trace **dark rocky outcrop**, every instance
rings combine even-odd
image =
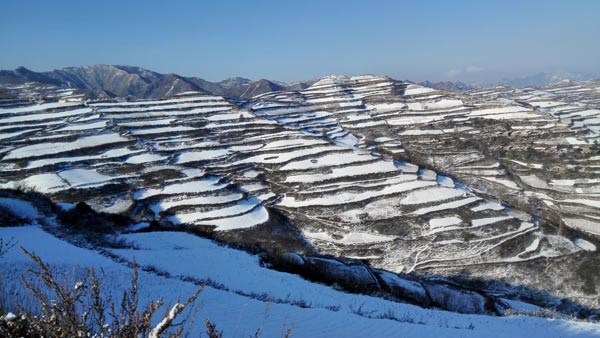
[[[382,296],[426,307],[434,307],[461,313],[476,314],[499,314],[507,307],[505,303],[482,290],[476,290],[464,287],[442,279],[435,279],[429,280],[424,277],[406,274],[395,274],[386,270],[374,269],[360,261],[349,259],[343,259],[321,256],[306,256],[293,253],[285,253],[275,257],[268,258],[270,266],[279,270],[298,274],[310,280],[330,285],[336,285],[347,291]]]

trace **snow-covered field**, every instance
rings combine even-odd
[[[257,256],[220,246],[208,240],[183,233],[160,232],[123,235],[124,239],[135,245],[136,249],[113,249],[112,253],[130,262],[135,258],[140,266],[152,266],[156,270],[168,272],[170,278],[148,272],[140,272],[139,294],[142,304],[163,295],[166,303],[172,303],[193,293],[199,286],[182,280],[189,276],[199,281],[210,279],[218,288],[206,286],[186,322],[190,335],[196,336],[203,331],[203,321],[208,318],[224,331],[224,337],[246,336],[261,327],[264,337],[281,337],[287,328],[292,328],[292,337],[503,337],[594,337],[600,335],[599,324],[521,316],[501,317],[457,314],[443,311],[423,309],[419,307],[366,296],[347,294],[323,285],[310,283],[296,276],[260,267]],[[128,287],[131,270],[124,265],[111,260],[95,251],[76,247],[53,236],[34,226],[0,228],[1,238],[14,238],[17,244],[36,253],[53,266],[72,272],[64,277],[75,284],[78,271],[85,267],[93,267],[108,277],[105,286],[115,293]],[[0,261],[3,272],[0,276],[2,285],[21,301],[28,299],[27,293],[19,285],[19,277],[31,264],[21,251],[13,247]],[[398,320],[378,319],[378,316],[394,316]]]

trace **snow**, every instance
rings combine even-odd
[[[213,205],[222,204],[231,202],[239,200],[243,198],[243,194],[236,193],[223,196],[204,196],[192,198],[177,199],[172,201],[161,201],[157,203],[150,206],[150,209],[157,215],[162,211],[168,210],[175,207],[182,206],[190,206]]]
[[[440,135],[444,133],[444,131],[439,129],[427,130],[414,129],[412,130],[407,130],[400,133],[400,135],[407,136],[413,136],[432,135]]]
[[[392,141],[395,141],[396,139],[389,137],[378,137],[373,140],[374,143],[384,143]]]
[[[595,208],[599,208],[600,210],[600,200],[596,200],[578,199],[565,199],[563,200],[558,201],[560,202],[573,203],[586,205]]]
[[[39,111],[55,109],[62,108],[67,108],[82,105],[79,103],[42,103],[42,104],[13,108],[4,108],[0,109],[0,115],[16,114],[23,113],[33,113]]]
[[[4,198],[0,197],[0,206],[5,208],[9,210],[16,215],[20,217],[28,219],[32,221],[36,220],[41,216],[37,209],[29,202],[18,199],[8,198]]]
[[[392,161],[379,161],[374,163],[369,163],[361,165],[348,166],[337,168],[332,168],[330,173],[322,174],[293,175],[286,178],[286,182],[291,183],[311,183],[352,176],[366,175],[378,173],[394,172],[399,170]]]
[[[167,119],[156,119],[140,121],[124,122],[120,122],[116,123],[120,126],[125,127],[138,127],[153,126],[157,126],[168,125],[177,120],[173,118],[169,118]]]
[[[219,121],[234,120],[238,120],[241,115],[244,118],[252,118],[255,116],[245,111],[244,112],[238,113],[218,114],[206,117],[206,120],[211,121]]]
[[[476,110],[472,111],[470,115],[474,116],[481,115],[499,114],[516,112],[531,111],[529,108],[520,106],[506,106],[508,107],[503,107],[489,108]]]
[[[434,187],[429,189],[419,190],[411,193],[401,200],[401,204],[406,205],[422,204],[427,203],[441,201],[454,198],[465,194],[465,192],[457,189],[448,188],[444,187]]]
[[[305,191],[298,191],[297,194],[305,194],[322,193],[340,190],[341,189],[366,188],[380,188],[385,186],[389,186],[404,182],[417,180],[418,178],[416,175],[408,174],[398,175],[390,177],[378,179],[371,179],[367,178],[359,180],[353,180],[334,183],[320,184],[312,187]]]
[[[94,103],[91,105],[98,107],[110,107],[114,106],[119,107],[130,107],[147,106],[164,105],[168,104],[189,102],[204,101],[220,101],[226,103],[221,96],[195,96],[188,98],[181,98],[162,100],[135,101],[133,102],[121,101],[123,102],[98,103]]]
[[[600,235],[600,222],[595,222],[588,219],[580,218],[564,217],[563,220],[568,226],[577,229],[596,235]]]
[[[530,101],[529,104],[530,104],[537,107],[544,108],[554,107],[564,105],[566,104],[566,102],[556,101]]]
[[[440,204],[434,206],[421,208],[414,211],[414,214],[419,215],[423,215],[434,212],[458,208],[473,203],[473,202],[481,200],[481,198],[475,197],[469,197],[464,199]]]
[[[177,159],[176,163],[181,164],[192,162],[210,160],[220,158],[228,154],[231,151],[227,149],[212,149],[210,150],[206,150],[185,152],[180,154]]]
[[[27,166],[27,169],[32,169],[54,164],[65,163],[65,162],[72,163],[83,161],[92,160],[110,159],[124,156],[137,153],[142,152],[142,150],[131,150],[125,147],[108,150],[104,152],[97,155],[80,156],[64,157],[54,157],[36,160],[30,160]]]
[[[500,222],[514,218],[511,216],[500,216],[498,217],[483,218],[477,219],[473,219],[471,222],[473,227],[479,227],[483,226]]]
[[[451,188],[454,188],[455,186],[454,180],[449,177],[441,175],[438,175],[437,177],[437,181],[440,186]]]
[[[342,234],[341,239],[335,238],[329,233],[325,232],[316,232],[304,231],[303,234],[307,237],[312,240],[319,240],[341,244],[347,245],[362,244],[366,244],[386,242],[392,241],[397,237],[391,236],[382,235],[360,232],[353,232]]]
[[[66,182],[60,177],[56,174],[53,173],[41,174],[30,176],[20,182],[27,187],[31,187],[38,191],[42,193],[52,193],[64,190],[69,188]],[[10,182],[4,185],[5,188],[16,188],[18,182]]]
[[[574,137],[567,137],[565,138],[568,143],[572,145],[583,145],[587,144],[587,142],[579,140],[578,140]]]
[[[491,108],[475,110],[471,111],[468,115],[472,117],[484,117],[484,118],[488,117],[493,118],[494,115],[511,116],[506,114],[525,112],[530,112],[531,110],[527,108],[519,106],[510,106],[506,107]],[[521,116],[519,115],[513,115],[516,116]]]
[[[470,209],[475,212],[476,212],[488,210],[492,210],[497,211],[505,209],[500,203],[497,203],[489,201],[485,201],[479,205]]]
[[[343,126],[349,126],[354,129],[367,128],[375,126],[384,125],[386,124],[386,121],[380,120],[379,121],[375,120],[371,120],[371,121],[360,123],[353,123],[351,124],[346,121],[342,121]]]
[[[439,218],[434,218],[429,221],[430,228],[433,229],[437,228],[450,226],[460,224],[462,221],[462,219],[456,216],[451,216],[447,217]]]
[[[321,103],[338,102],[343,101],[341,102],[347,101],[351,101],[352,99],[353,98],[339,97],[322,97],[324,98],[307,99],[306,102],[315,103]]]
[[[416,165],[403,161],[394,161],[394,165],[398,168],[404,173],[417,173],[419,169],[420,168]]]
[[[267,150],[286,149],[300,147],[305,147],[317,145],[323,145],[328,143],[324,141],[319,139],[309,139],[302,138],[298,139],[294,139],[290,140],[288,139],[272,141],[263,145],[265,146],[260,149],[262,150]],[[256,141],[251,139],[248,141]],[[280,135],[285,137],[286,135]]]
[[[12,321],[16,319],[17,317],[16,315],[11,312],[8,312],[7,314],[2,317],[5,321]]]
[[[407,292],[423,297],[426,297],[426,291],[420,283],[401,278],[397,275],[386,271],[380,271],[379,276],[384,280],[386,284],[397,287],[401,288]]]
[[[506,299],[501,299],[510,306],[510,308],[520,312],[535,312],[540,310],[541,308],[537,306],[531,304],[516,300]]]
[[[41,128],[37,128],[33,129],[27,129],[15,132],[9,133],[4,133],[0,134],[0,140],[7,140],[24,134],[33,132],[41,130]]]
[[[246,199],[237,201],[235,204],[226,207],[189,213],[176,213],[175,215],[168,218],[172,223],[177,224],[187,223],[188,224],[196,223],[203,220],[212,219],[242,215],[259,206],[262,202],[257,198],[253,196]]]
[[[358,145],[359,141],[359,139],[351,133],[349,132],[348,132],[344,134],[346,135],[340,136],[336,136],[332,137],[332,138],[336,144],[342,146],[342,147],[353,148]],[[331,133],[329,136],[331,137]]]
[[[381,113],[393,111],[398,111],[403,109],[407,107],[406,104],[402,103],[380,103],[376,104],[370,104],[366,105],[367,109],[371,110],[375,110],[377,113]]]
[[[227,289],[217,289],[207,285],[197,301],[203,305],[191,313],[190,321],[197,324],[187,326],[190,336],[199,336],[203,330],[202,324],[207,317],[224,331],[224,336],[243,336],[255,331],[260,326],[264,337],[279,337],[286,327],[293,326],[292,337],[391,337],[399,335],[412,338],[441,337],[456,338],[460,337],[483,338],[506,336],[518,338],[573,337],[592,337],[600,335],[600,325],[591,323],[522,316],[501,317],[459,314],[431,309],[424,309],[413,305],[388,301],[384,299],[341,292],[326,286],[309,282],[295,275],[279,272],[261,267],[257,256],[220,246],[208,240],[184,233],[168,232],[125,234],[122,239],[134,243],[138,249],[111,249],[112,253],[130,262],[134,258],[140,266],[154,266],[159,270],[168,272],[171,278],[139,270],[140,304],[164,295],[165,303],[171,304],[190,295],[197,289],[197,285],[182,281],[185,276],[198,280],[211,280],[223,285]],[[116,294],[128,287],[131,271],[127,266],[115,262],[95,251],[74,246],[48,234],[36,227],[1,228],[2,237],[15,238],[17,244],[33,251],[54,267],[78,267],[82,269],[91,266],[115,278],[105,279],[106,287]],[[12,248],[0,262],[3,285],[15,286],[22,296],[26,294],[17,278],[29,268],[28,260],[18,249]],[[411,287],[416,293],[421,290],[418,286],[399,279],[388,273],[381,276],[387,281],[393,279],[406,288]],[[387,312],[412,320],[405,322],[375,318]],[[261,301],[246,295],[264,295],[284,302]],[[372,317],[354,314],[351,310],[359,307]],[[303,301],[306,307],[293,306],[291,301]],[[162,315],[164,308],[157,311]]]
[[[517,185],[514,181],[506,179],[488,176],[484,176],[483,179],[492,182],[500,184],[510,189],[517,190],[522,190],[522,188]]]
[[[106,204],[102,204],[90,203],[90,206],[95,210],[99,212],[103,212],[115,214],[125,213],[132,205],[133,207],[133,202],[130,198],[118,198]]]
[[[430,88],[417,85],[411,84],[412,85],[408,85],[407,89],[404,91],[404,95],[418,95],[433,92],[437,90]]]
[[[405,173],[420,170],[417,166],[406,164],[394,166],[393,162],[372,156],[362,149],[369,138],[385,135],[374,129],[365,131],[368,138],[363,138],[357,147],[344,147],[312,138],[311,133],[320,135],[321,123],[327,124],[341,117],[343,122],[345,111],[336,104],[329,106],[324,104],[317,107],[312,106],[302,107],[307,111],[299,112],[293,109],[275,116],[273,122],[291,123],[284,128],[255,122],[265,119],[253,119],[252,123],[241,125],[235,124],[240,112],[234,106],[223,113],[208,112],[191,115],[190,111],[158,111],[160,107],[137,108],[130,110],[139,112],[145,117],[163,116],[162,122],[153,125],[151,120],[129,120],[133,115],[125,114],[116,107],[114,116],[117,120],[110,122],[117,129],[123,130],[121,122],[133,124],[141,130],[150,130],[165,126],[171,131],[188,122],[179,116],[195,120],[189,126],[199,126],[204,119],[216,122],[182,139],[178,132],[163,138],[158,134],[149,134],[132,147],[143,149],[144,153],[133,156],[126,148],[122,148],[122,159],[104,162],[99,151],[106,151],[105,147],[83,151],[77,151],[76,155],[87,155],[60,158],[64,162],[86,158],[93,164],[84,172],[59,172],[58,178],[64,186],[57,189],[68,189],[67,180],[71,185],[90,186],[113,181],[117,177],[109,177],[113,171],[106,167],[125,162],[134,163],[169,159],[169,163],[190,163],[189,173],[196,178],[205,172],[216,173],[225,177],[210,179],[174,178],[134,192],[131,197],[138,199],[150,198],[147,202],[139,202],[140,207],[149,207],[156,215],[165,210],[171,211],[157,216],[178,218],[180,222],[215,226],[217,231],[224,231],[251,227],[269,220],[269,212],[261,203],[266,199],[282,206],[301,207],[305,205],[340,205],[334,216],[340,218],[329,218],[326,208],[314,208],[324,216],[323,221],[336,220],[335,236],[324,233],[321,227],[309,225],[310,232],[304,233],[308,240],[323,240],[331,243],[320,243],[335,248],[335,244],[348,245],[377,243],[381,251],[374,254],[366,252],[354,253],[358,257],[376,257],[380,254],[384,261],[389,257],[385,250],[394,247],[399,243],[390,243],[395,237],[377,234],[375,229],[369,228],[369,218],[377,219],[389,210],[392,217],[401,216],[396,219],[387,219],[390,223],[408,218],[407,222],[415,225],[415,229],[431,229],[470,225],[470,218],[505,214],[497,212],[478,212],[484,210],[502,210],[502,205],[479,204],[482,200],[463,190],[453,188],[461,185],[446,177],[435,177],[435,173],[422,170],[418,171],[419,176]],[[452,110],[452,114],[467,116],[471,106],[463,106],[460,100],[451,105],[448,101],[425,102],[426,98],[421,98],[422,102],[409,103],[413,111],[390,111],[386,114],[380,110],[365,111],[361,100],[354,100],[360,104],[356,109],[346,109],[352,113],[350,122],[374,119],[368,115],[377,113],[383,115],[374,118],[383,124],[389,116],[443,116],[447,111],[437,112],[431,110],[438,108]],[[503,222],[475,233],[489,232],[495,242],[505,240],[499,236],[513,236],[513,233],[504,231],[506,227],[513,231],[519,225],[516,220],[507,224]],[[283,183],[281,187],[277,187],[278,196],[273,194],[266,183],[258,184],[254,172],[274,173],[268,183],[277,185]],[[331,125],[327,127],[329,140],[347,135],[352,144],[353,136],[339,126]],[[169,168],[183,172],[183,167],[156,163],[152,166],[135,166],[144,174],[151,173],[159,167]],[[218,160],[213,163],[191,166],[192,161],[185,160],[196,156],[206,156],[208,160]],[[348,99],[354,93],[340,92],[330,99],[322,100],[329,102]],[[596,202],[593,195],[582,206],[571,205],[566,207],[581,209],[593,214],[585,205],[593,206]],[[62,137],[75,134],[51,135],[39,133],[35,136],[55,137],[55,140],[35,141],[50,144]],[[243,195],[245,202],[240,202],[242,195],[230,190],[246,189],[250,192],[256,192],[255,197]],[[467,245],[463,242],[448,245],[454,254]],[[7,166],[12,175],[26,175],[43,171],[16,173],[17,166]],[[495,222],[490,218],[477,220],[471,225],[480,226]],[[480,248],[485,249],[491,245],[490,237],[483,236]],[[72,125],[67,120],[57,128],[83,125],[79,118]],[[29,162],[30,165],[52,160],[49,155]],[[381,88],[390,84],[385,84],[381,87],[362,86],[359,96],[375,88]],[[461,160],[469,155],[458,155],[457,166],[474,163]],[[503,112],[496,115],[515,114],[537,115],[527,111],[517,112]],[[347,224],[346,219],[357,219],[361,224]],[[200,188],[197,181],[214,180]],[[224,159],[229,153],[238,163]],[[197,250],[196,260],[206,259]],[[590,217],[582,214],[581,218],[597,223]],[[126,137],[131,145],[136,141],[134,137]],[[152,218],[152,214],[142,213],[140,217]],[[520,172],[537,164],[533,163],[524,168],[518,168]],[[320,215],[316,213],[314,222],[321,222]],[[420,128],[435,130],[435,126],[429,125]],[[576,180],[572,184],[579,187],[584,183]],[[17,150],[5,147],[5,154]],[[502,180],[505,176],[497,176],[489,180]],[[249,165],[237,165],[249,159]],[[86,125],[92,125],[97,122],[92,119]],[[282,99],[287,99],[285,94],[277,94]],[[541,124],[545,123],[546,116],[540,119]],[[302,129],[304,124],[309,124],[310,128]],[[478,206],[469,211],[470,204]],[[293,213],[306,211],[286,210]],[[414,101],[419,99],[409,98],[405,101]],[[320,151],[328,146],[332,150]],[[178,265],[177,261],[171,261],[171,265]],[[60,164],[55,170],[66,167]],[[249,287],[243,291],[254,292]],[[91,133],[82,128],[83,134]],[[542,248],[547,242],[538,243]],[[163,237],[156,237],[158,241],[163,241]],[[427,137],[418,138],[425,142]],[[316,99],[320,96],[306,96]],[[182,152],[183,147],[191,148]],[[405,109],[407,105],[398,103]],[[48,128],[52,133],[56,128]],[[577,195],[569,195],[572,200]],[[170,256],[172,250],[164,254]],[[385,262],[391,266],[395,262]],[[402,201],[409,206],[400,205]],[[215,137],[215,141],[206,142]],[[420,217],[420,214],[431,216]],[[122,147],[126,144],[117,144]]]
[[[95,170],[91,169],[70,169],[58,173],[58,175],[68,183],[72,187],[87,187],[103,185],[108,183],[114,178],[99,173]]]
[[[181,110],[159,111],[147,111],[136,113],[104,113],[103,117],[109,119],[129,119],[152,118],[161,118],[171,116],[194,116],[202,114],[210,113],[214,112],[231,110],[230,105],[225,107],[216,107],[198,108],[191,110]]]
[[[549,184],[554,185],[572,186],[575,185],[576,181],[577,180],[571,179],[567,179],[565,180],[551,180]]]
[[[246,159],[239,161],[239,163],[271,163],[275,164],[280,163],[285,163],[292,160],[296,158],[302,157],[310,155],[315,155],[328,152],[339,151],[339,147],[335,146],[324,146],[320,147],[314,147],[306,149],[302,149],[281,153],[275,154],[271,153],[256,155]]]
[[[518,255],[520,256],[524,253],[535,252],[533,251],[537,250],[540,244],[541,240],[541,236],[536,236],[530,245],[529,245],[525,248],[524,252]]]
[[[72,203],[62,202],[57,202],[56,205],[60,207],[62,211],[68,211],[73,209],[77,206],[76,205]]]
[[[541,169],[543,168],[543,164],[527,163],[515,160],[508,160],[512,162],[520,165],[523,166],[536,169]]]
[[[201,107],[207,107],[228,105],[228,103],[224,101],[218,102],[195,102],[183,103],[164,105],[148,105],[141,107],[128,107],[106,108],[102,108],[97,111],[104,113],[120,113],[143,112],[154,111],[161,110],[159,111],[174,110],[184,110],[192,108]]]
[[[80,149],[84,148],[95,147],[110,144],[124,142],[129,140],[115,133],[110,133],[108,134],[84,137],[80,138],[73,142],[42,143],[21,147],[11,151],[4,157],[4,160],[13,159],[21,159],[45,155],[56,154]]]
[[[350,164],[360,162],[367,162],[377,159],[369,154],[361,154],[350,152],[327,154],[317,158],[290,162],[279,169],[283,171],[294,170],[304,170],[332,166],[337,166]]]
[[[243,176],[247,178],[256,178],[262,172],[255,170],[248,170],[243,172]]]
[[[439,183],[437,179],[437,174],[435,171],[423,168],[418,170],[418,175],[420,179],[425,180],[435,181]]]
[[[377,197],[389,195],[408,191],[424,187],[435,185],[437,183],[426,181],[413,181],[389,186],[387,186],[382,189],[375,191],[366,191],[358,193],[347,192],[343,192],[336,194],[304,200],[297,200],[293,197],[289,196],[284,196],[279,205],[283,207],[297,208],[311,206],[324,206],[341,205],[358,202]]]
[[[137,231],[148,228],[150,225],[150,223],[146,222],[140,222],[127,227],[127,231],[133,231],[131,232]]]
[[[576,238],[574,241],[574,244],[586,251],[595,252],[597,248],[596,247],[594,244],[586,240],[580,238]]]
[[[62,119],[75,116],[86,114],[92,111],[91,109],[87,108],[81,108],[83,109],[70,110],[62,112],[55,113],[35,114],[31,114],[15,116],[0,119],[0,123],[4,123],[17,124],[24,122],[49,120],[56,119]]]
[[[131,130],[130,133],[132,135],[146,135],[166,133],[172,133],[188,131],[196,130],[196,128],[185,126],[176,126],[172,127],[164,127],[144,129],[139,129]]]
[[[438,101],[428,102],[412,102],[407,104],[409,111],[424,111],[437,110],[448,109],[453,108],[453,110],[458,109],[463,109],[463,101],[456,99],[442,99]]]
[[[148,154],[143,154],[130,157],[125,161],[125,163],[134,164],[140,164],[144,163],[162,161],[168,158],[168,156],[163,156],[158,154],[154,154],[146,153]]]
[[[190,182],[178,183],[167,185],[161,188],[151,189],[142,189],[133,193],[133,199],[140,200],[159,195],[169,195],[189,193],[197,193],[213,191],[221,189],[227,186],[227,183],[219,183],[220,179],[219,177],[212,177],[201,180],[192,181]]]
[[[257,206],[251,211],[242,215],[233,217],[217,219],[208,221],[196,222],[196,224],[203,225],[211,225],[216,227],[215,230],[218,231],[225,231],[249,228],[265,223],[269,220],[269,214],[267,210],[262,206]]]
[[[79,131],[95,129],[101,129],[105,127],[106,127],[107,121],[97,121],[99,122],[85,123],[81,123],[69,125],[65,127],[56,130],[56,132],[73,131]]]

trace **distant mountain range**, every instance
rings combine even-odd
[[[316,80],[299,81],[290,84],[264,79],[253,81],[245,78],[235,77],[217,82],[212,82],[196,77],[187,77],[176,74],[163,74],[135,66],[109,65],[97,64],[80,67],[67,67],[45,72],[35,72],[24,67],[20,67],[14,70],[0,70],[0,85],[16,85],[28,82],[33,82],[61,87],[79,89],[84,91],[88,97],[116,97],[157,98],[168,97],[178,93],[194,91],[236,99],[247,99],[260,94],[276,91],[293,91],[302,90],[313,84]],[[567,79],[580,81],[594,78],[593,75],[562,72],[540,73],[519,78],[507,79],[491,84],[466,83],[459,81],[444,81],[438,82],[424,81],[417,84],[435,89],[461,92],[486,87],[492,87],[498,85],[505,85],[513,87],[535,87],[557,82]]]
[[[537,87],[566,80],[583,81],[598,78],[598,75],[584,73],[580,73],[561,71],[555,72],[542,72],[535,74],[522,77],[506,79],[501,80],[498,84],[503,85],[520,88],[529,87]]]
[[[427,87],[439,90],[453,91],[457,91],[461,92],[476,89],[481,87],[475,84],[470,84],[459,81],[447,81],[433,82],[428,80],[426,81],[420,82],[417,84]]]
[[[472,82],[467,83],[459,81],[442,81],[438,82],[428,81],[419,82],[418,84],[424,86],[440,90],[456,91],[460,92],[483,88],[494,87],[500,85],[508,86],[517,88],[538,87],[559,82],[564,80],[583,81],[595,79],[600,76],[588,73],[580,73],[561,71],[557,71],[555,72],[542,72],[521,77],[510,78],[506,78],[499,81],[486,83]]]
[[[299,90],[309,86],[315,81],[302,81],[289,84],[263,79],[256,81],[238,77],[218,82],[211,82],[195,77],[186,77],[175,74],[162,74],[139,67],[114,65],[103,65],[99,64],[80,67],[67,67],[46,72],[34,72],[24,67],[20,67],[14,70],[0,70],[0,85],[12,85],[30,82],[35,82],[62,87],[74,88],[93,91],[98,96],[116,96],[121,97],[132,96],[140,98],[158,98],[171,96],[174,94],[189,91],[195,91],[232,98],[249,98],[263,93],[282,90]]]

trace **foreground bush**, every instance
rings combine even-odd
[[[0,336],[5,337],[119,337],[127,338],[142,337],[156,338],[161,337],[181,337],[185,323],[174,324],[175,319],[191,304],[196,300],[203,288],[201,288],[182,303],[177,303],[164,313],[156,325],[152,327],[157,310],[163,306],[163,298],[150,302],[144,306],[140,306],[138,296],[138,268],[134,262],[130,288],[124,291],[119,300],[103,297],[101,280],[97,276],[94,269],[86,269],[79,282],[73,286],[58,282],[50,266],[42,261],[40,257],[21,248],[24,253],[35,263],[36,268],[28,270],[29,278],[22,276],[22,283],[32,294],[40,309],[34,315],[32,310],[17,304],[20,314],[0,321]]]

